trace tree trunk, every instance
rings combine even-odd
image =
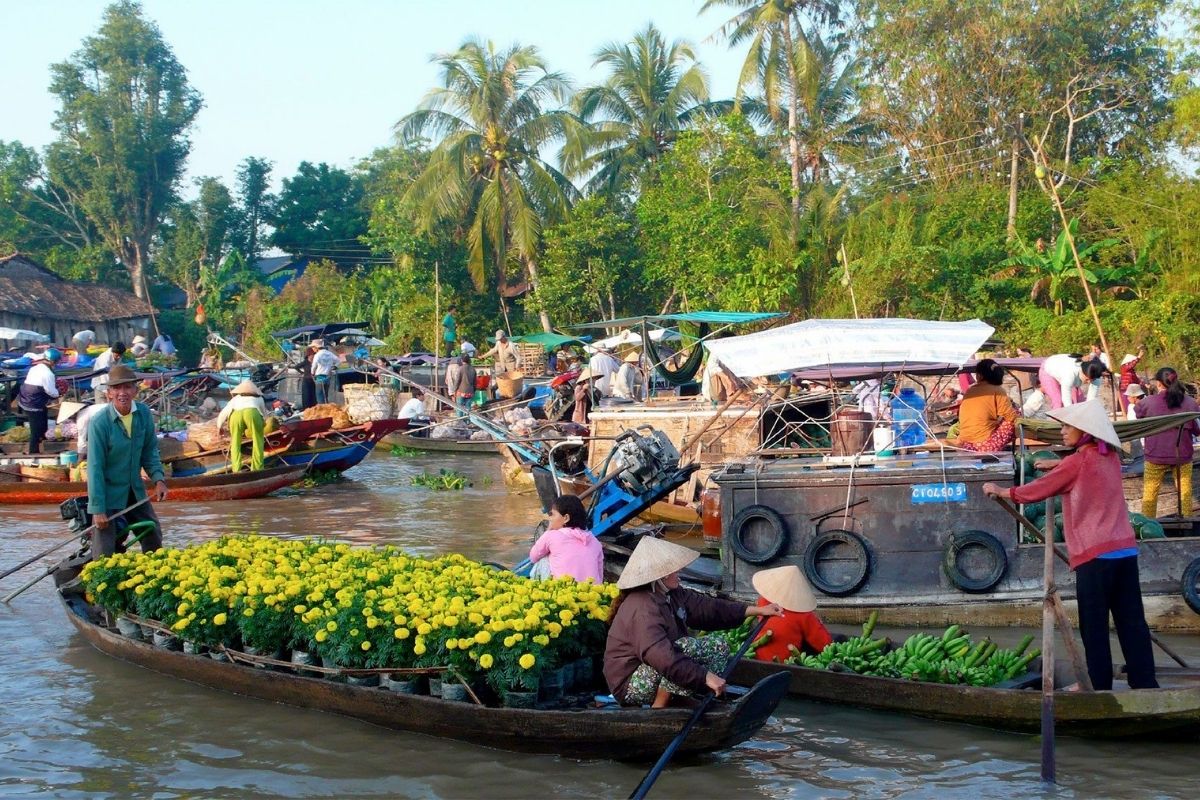
[[[552,326],[540,291],[536,263],[534,259],[528,257],[526,264],[531,290],[534,294],[538,302],[539,310],[539,318],[544,332],[548,333],[552,332]]]
[[[788,132],[791,168],[793,227],[797,229],[800,212],[800,177],[801,173],[800,148],[798,129],[798,85],[799,79],[794,60],[795,43],[792,34],[790,16],[783,19],[783,30],[788,56],[788,81],[789,85]]]

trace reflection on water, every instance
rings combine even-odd
[[[0,610],[0,794],[70,798],[299,797],[625,797],[640,780],[644,766],[512,754],[418,735],[393,732],[344,718],[238,697],[161,676],[99,654],[71,632],[46,581]],[[757,738],[735,749],[667,772],[654,788],[658,797],[882,798],[1121,797],[1180,797],[1194,793],[1194,744],[1058,742],[1060,788],[1045,793],[1038,780],[1038,738],[789,700]],[[346,483],[240,503],[160,507],[169,543],[197,541],[232,532],[334,537],[367,544],[392,543],[422,554],[457,551],[476,558],[514,563],[525,556],[540,512],[535,499],[505,493],[496,459],[432,456],[401,459],[379,454],[352,471]],[[66,535],[56,508],[0,508],[3,566],[14,564]],[[462,492],[435,492],[410,486],[409,478],[423,469],[445,466],[468,473],[476,485]],[[1200,645],[1176,636],[1170,642],[1188,658],[1200,662]],[[2,582],[7,592],[34,574],[33,567]]]

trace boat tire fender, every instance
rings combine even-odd
[[[751,505],[739,511],[732,521],[731,528],[730,545],[737,557],[751,564],[764,564],[776,558],[785,550],[789,538],[786,523],[778,512],[764,505]],[[765,536],[756,535],[754,544],[748,543],[747,539],[751,529],[760,530],[765,525],[767,530]]]
[[[1186,603],[1195,613],[1200,614],[1200,577],[1200,556],[1190,562],[1183,574],[1182,581],[1182,593]]]
[[[872,556],[865,539],[856,532],[844,530],[829,530],[815,536],[806,549],[804,557],[804,572],[810,583],[826,595],[837,597],[849,596],[857,592],[868,580],[872,567]],[[837,582],[830,580],[819,568],[819,560],[826,549],[836,545],[849,551],[849,557],[840,560],[852,562],[847,571]]]
[[[1008,558],[1002,543],[992,534],[977,530],[969,530],[964,532],[952,534],[948,539],[945,550],[944,567],[947,576],[956,587],[967,593],[986,593],[997,585],[1007,572]],[[963,572],[958,563],[960,553],[969,548],[980,548],[986,552],[992,563],[991,569],[980,575],[970,576]]]

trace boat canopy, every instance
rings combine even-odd
[[[935,366],[943,370],[956,370],[973,357],[993,333],[993,327],[979,320],[956,322],[888,318],[884,319],[813,319],[745,335],[707,341],[704,346],[727,368],[737,376],[747,378],[791,372],[807,368],[874,365],[877,372],[884,364],[909,372],[920,365]]]
[[[539,332],[512,337],[510,341],[543,345],[542,346],[547,353],[566,345],[582,345],[591,340],[591,336],[573,337],[555,333]],[[488,341],[495,341],[494,337],[488,337]]]
[[[686,322],[726,325],[737,324],[745,324],[783,317],[786,313],[778,312],[738,312],[716,311],[698,311],[672,314],[637,316],[585,323],[567,326],[573,328],[622,328],[648,323],[656,324]]]
[[[831,367],[815,367],[793,371],[792,377],[798,380],[807,380],[816,382],[860,380],[879,377],[889,373],[902,372],[909,375],[941,375],[973,371],[979,360],[972,359],[961,365],[946,363],[924,363],[920,364],[902,363],[862,364]],[[998,358],[992,359],[1008,372],[1036,373],[1045,359],[1041,356],[1030,358]]]
[[[1123,419],[1113,420],[1113,425],[1120,442],[1129,442],[1179,427],[1195,419],[1200,418],[1200,413],[1192,412],[1182,412],[1173,414],[1129,420]],[[1023,426],[1028,434],[1043,442],[1055,445],[1064,445],[1061,431],[1061,423],[1052,419],[1042,419],[1020,418],[1017,423]]]
[[[368,323],[364,322],[348,322],[319,324],[272,332],[271,337],[279,339],[293,339],[305,337],[309,339],[322,338],[355,329],[363,329],[367,327]]]
[[[6,327],[0,327],[0,340],[13,341],[30,341],[40,343],[49,341],[49,336],[29,330]]]

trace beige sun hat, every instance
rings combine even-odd
[[[1143,387],[1138,384],[1134,383],[1127,387],[1124,393],[1126,397],[1141,397],[1145,395]]]
[[[618,588],[624,590],[635,588],[663,578],[682,569],[697,559],[700,554],[692,549],[650,536],[642,536],[622,572],[617,583]]]
[[[1119,438],[1105,408],[1098,399],[1084,402],[1049,411],[1047,416],[1083,431],[1098,439],[1117,447],[1121,446]]]
[[[786,610],[796,612],[812,612],[816,607],[816,600],[807,580],[797,565],[789,565],[760,571],[752,575],[752,584],[761,597],[782,607]]]
[[[145,343],[147,340],[145,336],[139,335],[135,335],[132,341],[132,345],[133,344]]]
[[[641,355],[638,351],[634,350],[629,352],[624,358],[624,362],[629,363],[638,363],[641,359]]]
[[[576,381],[579,382],[590,380],[594,377],[590,369],[586,367],[581,370],[579,375],[577,376]]]
[[[87,407],[87,404],[70,401],[63,401],[60,405],[56,420],[56,424],[61,424],[75,416],[78,412]]]
[[[231,395],[243,395],[262,396],[261,390],[251,380],[247,379],[241,382],[231,391]]]

